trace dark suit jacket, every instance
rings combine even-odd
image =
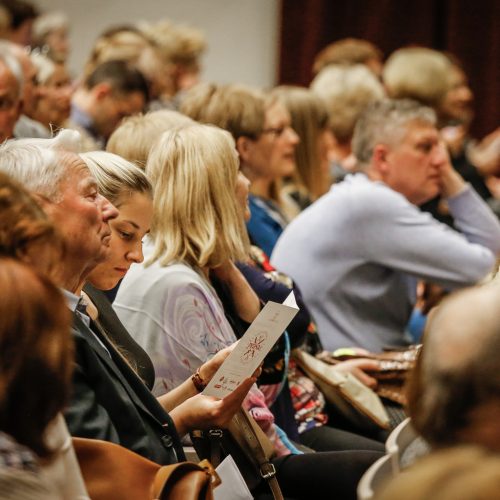
[[[105,440],[119,444],[159,464],[171,464],[185,459],[174,423],[149,390],[118,353],[110,342],[95,329],[106,349],[99,342],[84,322],[75,313],[72,333],[74,338],[76,363],[73,379],[73,392],[69,408],[66,413],[67,424],[71,434],[75,436]]]
[[[149,356],[146,352],[132,337],[120,321],[106,295],[101,291],[96,289],[89,284],[85,284],[84,290],[90,298],[98,310],[99,316],[99,322],[112,342],[121,349],[122,354],[131,361],[134,369],[150,390],[152,389],[155,381],[155,371],[154,366]]]

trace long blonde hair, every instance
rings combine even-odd
[[[239,164],[234,141],[229,133],[211,125],[192,124],[169,131],[163,134],[152,150],[146,166],[146,171],[154,187],[154,211],[152,229],[154,252],[147,265],[157,260],[164,266],[174,261],[182,261],[199,268],[215,268],[228,259],[236,260],[245,258],[248,240],[241,215],[236,201],[235,190]]]
[[[295,86],[279,86],[272,90],[271,94],[276,96],[283,103],[290,113],[292,127],[301,139],[295,150],[297,168],[294,174],[295,183],[306,188],[311,199],[315,200],[328,191],[331,181],[328,172],[322,171],[321,160],[318,153],[318,140],[320,136],[328,126],[328,115],[325,102],[310,90],[306,88]]]

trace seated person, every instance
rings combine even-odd
[[[142,111],[145,107],[149,98],[149,92],[146,80],[141,72],[122,61],[115,60],[105,62],[99,65],[87,76],[76,90],[72,98],[70,119],[66,125],[81,132],[83,141],[83,149],[87,151],[99,149],[103,149],[110,135],[119,124],[122,118]]]
[[[300,286],[304,299],[317,323],[324,348],[330,350],[352,345],[378,352],[385,346],[404,346],[410,342],[403,333],[414,305],[418,279],[434,282],[449,289],[470,285],[483,278],[491,269],[500,250],[500,224],[486,204],[452,167],[435,125],[435,115],[432,110],[409,100],[385,100],[370,105],[358,120],[353,139],[353,147],[361,172],[350,176],[292,221],[279,240],[271,259],[274,266],[290,275]],[[439,223],[416,206],[440,193],[447,198],[450,211],[461,234]]]
[[[21,186],[4,174],[0,173],[0,269],[2,284],[0,350],[2,375],[1,410],[1,443],[0,497],[6,499],[29,498],[52,498],[71,500],[88,498],[68,431],[62,413],[69,395],[73,355],[73,349],[69,333],[71,315],[65,310],[62,295],[46,278],[54,277],[55,265],[61,254],[60,238],[53,225],[35,201]],[[37,275],[16,261],[38,268]],[[58,306],[62,307],[60,315],[52,313]],[[53,352],[53,356],[47,356],[47,352]],[[19,393],[27,394],[20,398]]]
[[[64,130],[54,139],[11,141],[0,148],[0,168],[16,177],[34,192],[48,215],[56,224],[64,238],[65,251],[57,266],[58,282],[63,286],[68,305],[74,314],[72,333],[75,344],[76,365],[73,377],[72,400],[66,414],[69,430],[76,436],[103,439],[117,443],[160,464],[174,463],[184,459],[179,437],[193,427],[225,426],[240,406],[243,399],[255,379],[249,378],[229,396],[221,400],[197,394],[194,384],[188,380],[177,391],[158,400],[150,392],[109,340],[99,329],[94,329],[84,310],[80,310],[78,293],[88,275],[96,265],[108,256],[110,239],[109,221],[117,217],[118,211],[98,191],[96,182],[83,161],[74,152],[78,143],[78,133]],[[228,351],[213,358],[209,364],[215,371]]]
[[[500,346],[499,315],[500,286],[496,281],[486,285],[457,292],[444,301],[431,315],[424,337],[424,343],[413,375],[410,380],[408,404],[414,427],[435,448],[462,444],[478,445],[498,453],[500,449],[500,374],[498,356]]]
[[[155,187],[154,197],[153,234],[145,246],[146,264],[132,267],[122,282],[113,306],[125,326],[151,357],[156,369],[155,393],[160,394],[179,385],[186,375],[201,366],[216,352],[235,341],[236,337],[210,281],[213,275],[228,286],[238,317],[247,322],[252,321],[260,310],[260,302],[234,263],[234,259],[245,259],[246,253],[244,222],[235,200],[238,183],[238,157],[230,134],[212,126],[193,124],[164,133],[149,155],[146,171]],[[315,485],[317,498],[329,498],[333,487],[344,498],[354,498],[355,486],[360,474],[380,452],[362,450],[299,454],[290,454],[277,437],[272,415],[264,403],[259,390],[253,387],[244,405],[273,440],[278,457],[273,460],[283,493],[298,498],[309,498],[312,485],[322,484],[321,490]],[[331,468],[337,472],[332,477]]]
[[[407,500],[452,500],[493,499],[498,497],[500,481],[500,458],[497,454],[481,448],[472,446],[460,446],[432,453],[411,467],[405,470],[381,489],[380,494],[375,495],[377,500],[399,500],[403,498]]]
[[[202,123],[210,123],[229,131],[233,135],[239,155],[240,168],[251,183],[249,201],[251,217],[247,223],[247,228],[251,241],[270,255],[277,240],[288,222],[280,193],[280,183],[284,178],[293,174],[296,168],[295,151],[299,138],[291,126],[291,118],[289,112],[276,96],[266,95],[253,89],[239,85],[225,85],[219,86],[208,84],[193,88],[185,97],[180,110],[191,118]]]

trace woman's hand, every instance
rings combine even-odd
[[[244,380],[233,392],[222,399],[218,399],[214,397],[198,394],[188,399],[171,411],[170,415],[176,426],[177,431],[181,436],[194,429],[225,428],[229,423],[234,415],[241,407],[243,401],[251,387],[256,381],[256,377],[251,377]]]
[[[236,341],[231,345],[219,351],[209,360],[202,365],[199,370],[199,373],[205,385],[211,380],[213,376],[225,360],[235,347],[239,341]]]
[[[341,362],[331,367],[335,370],[341,373],[345,374],[349,373],[353,375],[360,381],[367,386],[373,389],[377,386],[377,380],[365,373],[365,370],[375,371],[379,370],[380,366],[378,360],[364,359],[354,359]]]

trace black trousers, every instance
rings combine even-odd
[[[383,455],[383,452],[371,451],[336,451],[330,452],[309,453],[301,455],[291,455],[274,459],[272,463],[276,466],[278,480],[285,498],[299,500],[321,499],[350,500],[356,500],[356,491],[357,485],[362,475],[371,464]],[[253,494],[259,500],[272,499],[268,485],[263,483]]]

